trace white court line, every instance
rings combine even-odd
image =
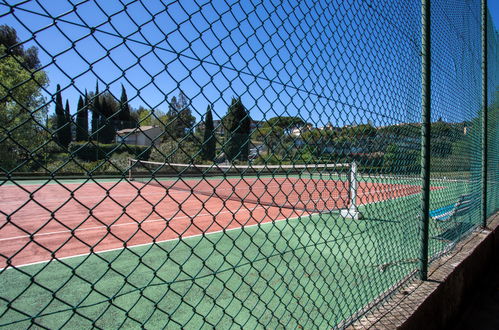
[[[171,221],[175,219],[193,218],[193,217],[214,215],[210,213],[203,213],[199,214],[190,216],[177,216],[167,219],[159,219],[145,220],[141,222],[132,222],[117,224],[111,224],[108,226],[97,226],[85,228],[80,228],[73,231],[89,231],[112,227],[118,227],[123,226],[166,221]],[[388,192],[399,191],[399,189],[387,189],[385,190],[378,190],[372,191],[362,192],[358,194],[358,198],[369,196],[376,194]],[[71,230],[64,230],[58,231],[45,233],[41,233],[33,235],[34,237],[51,235],[71,232]],[[30,235],[20,235],[22,236],[17,236],[5,238],[0,238],[0,242],[31,237]],[[335,197],[343,197],[340,195],[335,195],[332,195],[331,199],[324,200],[323,198],[311,199],[309,201],[316,202],[323,201],[326,203],[330,201]],[[222,211],[215,214],[216,217],[220,214],[235,213],[231,211]],[[249,210],[254,210],[258,208],[265,208],[261,205],[250,209]],[[280,207],[278,206],[267,206],[267,208],[272,207]],[[399,196],[396,198],[404,197],[408,195]],[[247,207],[243,210],[248,210]],[[376,202],[382,202],[383,200]],[[375,201],[370,203],[376,203]]]
[[[285,221],[290,221],[300,219],[304,217],[312,217],[321,213],[310,213],[305,215],[300,215],[296,217],[290,218],[286,218],[286,217],[265,222],[256,224],[232,228],[198,234],[183,237],[172,238],[164,240],[140,244],[124,247],[115,248],[106,250],[98,251],[75,255],[58,258],[19,265],[16,265],[13,267],[18,268],[40,264],[52,262],[54,260],[66,260],[68,259],[86,256],[93,254],[98,254],[116,251],[120,250],[129,249],[147,246],[168,242],[181,240],[194,238],[233,231],[236,230],[240,230],[253,227]],[[0,268],[0,272],[6,269],[12,269],[12,266],[9,266],[5,268]],[[255,208],[261,207],[260,205]]]
[[[131,246],[115,248],[101,251],[90,252],[88,253],[76,255],[53,259],[41,261],[14,266],[17,268],[51,262],[53,260],[64,260],[78,257],[87,256],[91,254],[97,254],[132,248],[147,246],[172,241],[194,238],[208,235],[237,230],[279,222],[287,220],[287,221],[299,219],[305,217],[311,217],[322,213],[319,212],[307,214],[303,211],[304,214],[291,218],[286,218],[286,217],[262,223],[257,223],[253,225],[244,226],[228,229],[224,229],[217,231],[198,234],[189,236],[185,236],[158,241],[140,244]],[[376,201],[370,203],[362,204],[362,206],[382,202],[384,201]],[[252,210],[265,207],[259,205],[251,209]],[[412,196],[414,194],[396,197],[400,198]],[[155,219],[149,221],[166,221],[162,219]],[[388,190],[377,190],[374,192],[385,192]],[[0,268],[0,270],[12,268],[11,266],[4,268]],[[122,224],[120,225],[138,224],[135,222],[133,223]],[[227,213],[235,213],[230,211],[223,211]],[[189,217],[193,217],[191,216],[184,216],[181,218]],[[176,217],[170,219],[170,221],[176,219]],[[368,192],[370,196],[373,192]],[[46,233],[46,235],[50,235],[52,233]],[[109,228],[105,226],[101,226],[104,228]],[[337,209],[330,212],[338,211]],[[2,239],[3,240],[7,240],[10,238]],[[248,211],[248,208],[243,210]],[[70,230],[65,232],[71,232]]]
[[[190,218],[214,215],[211,213],[202,213],[197,215],[187,216],[175,216],[170,218],[145,220],[141,222],[130,222],[118,224],[111,224],[108,226],[97,226],[85,228],[79,228],[73,231],[75,232],[84,231],[88,231],[104,229],[131,225],[141,225],[145,223],[163,222],[167,222],[179,219]],[[63,230],[59,231],[43,233],[37,233],[32,237],[46,236],[73,232],[70,230]],[[5,238],[0,239],[0,241],[6,241],[18,239],[29,238],[32,236],[28,235],[22,235],[18,236]],[[248,209],[246,208],[242,210],[246,211],[252,211],[258,208],[262,208],[262,206],[256,206],[256,207]],[[215,215],[229,213],[235,213],[231,211],[222,211],[215,214]]]

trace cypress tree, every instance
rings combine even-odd
[[[224,147],[225,156],[230,161],[237,159],[243,160],[244,161],[248,159],[249,147],[249,142],[251,119],[248,112],[245,108],[240,99],[241,98],[233,98],[229,107],[227,114],[223,119],[223,126],[226,133],[226,141]]]
[[[203,144],[202,148],[203,152],[203,158],[210,161],[214,160],[216,153],[216,139],[214,135],[214,124],[212,114],[211,106],[208,105],[206,114],[205,119],[205,124]]]
[[[57,88],[55,106],[55,111],[57,120],[57,124],[56,126],[57,130],[56,134],[57,142],[66,148],[69,144],[67,137],[67,133],[66,126],[67,121],[63,105],[62,97],[61,92],[61,88],[59,84],[57,84]]]
[[[76,123],[77,121],[76,136],[76,141],[84,141],[88,140],[88,112],[87,108],[86,95],[85,96],[85,102],[81,96],[80,95],[78,102],[78,109]]]
[[[114,125],[115,121],[112,116],[113,116],[113,112],[111,106],[106,98],[104,97],[99,101],[100,105],[100,109],[101,113],[100,118],[100,123],[99,125],[101,129],[99,133],[99,142],[107,144],[114,142],[115,136],[115,130]]]
[[[122,84],[122,90],[120,100],[120,112],[119,117],[121,121],[121,126],[124,128],[133,128],[136,126],[132,119],[131,114],[130,107],[128,103],[128,99],[126,91],[124,86]]]
[[[94,97],[92,101],[92,138],[98,141],[99,139],[99,133],[98,133],[100,121],[100,113],[101,109],[99,99],[99,97],[100,99],[98,82],[97,81],[96,87],[96,91]]]
[[[65,118],[66,124],[64,128],[65,132],[65,141],[64,145],[67,146],[71,143],[72,139],[72,122],[70,112],[69,102],[70,101],[66,100],[65,111]]]

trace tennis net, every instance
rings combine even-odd
[[[224,200],[233,200],[255,204],[315,212],[328,212],[352,207],[352,189],[358,185],[351,183],[355,178],[352,168],[352,164],[344,163],[339,164],[289,165],[243,165],[219,164],[209,165],[164,163],[131,159],[129,165],[129,180],[165,188],[166,190],[187,192]]]

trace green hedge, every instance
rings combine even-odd
[[[119,144],[116,143],[112,144],[102,144],[94,142],[72,142],[68,148],[68,152],[85,161],[95,161],[111,157],[112,154],[128,153],[132,155],[133,157],[145,160],[149,159],[152,147],[135,145]]]

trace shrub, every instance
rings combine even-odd
[[[155,149],[151,152],[150,159],[154,161],[172,163],[194,163],[198,164],[202,162],[200,152],[200,144],[190,141],[180,141],[170,140],[166,142],[154,148]]]
[[[47,168],[50,173],[57,174],[76,174],[81,176],[83,174],[85,175],[91,172],[93,175],[106,173],[110,165],[105,161],[101,161],[87,162],[70,159],[68,160],[57,160],[52,162],[47,165]]]
[[[284,164],[283,160],[275,155],[273,154],[269,156],[265,155],[263,155],[255,159],[253,162],[254,165],[277,165]]]
[[[94,161],[109,158],[114,154],[126,153],[131,154],[133,158],[137,158],[145,160],[149,158],[151,151],[153,147],[145,146],[121,144],[116,143],[112,144],[102,144],[94,142],[93,143],[85,142],[72,142],[69,147],[69,152],[84,161]]]
[[[109,165],[108,172],[118,172],[121,174],[126,173],[129,169],[130,166],[129,159],[134,157],[132,155],[128,153],[121,153],[119,154],[113,154],[111,158],[109,159],[108,163]]]

